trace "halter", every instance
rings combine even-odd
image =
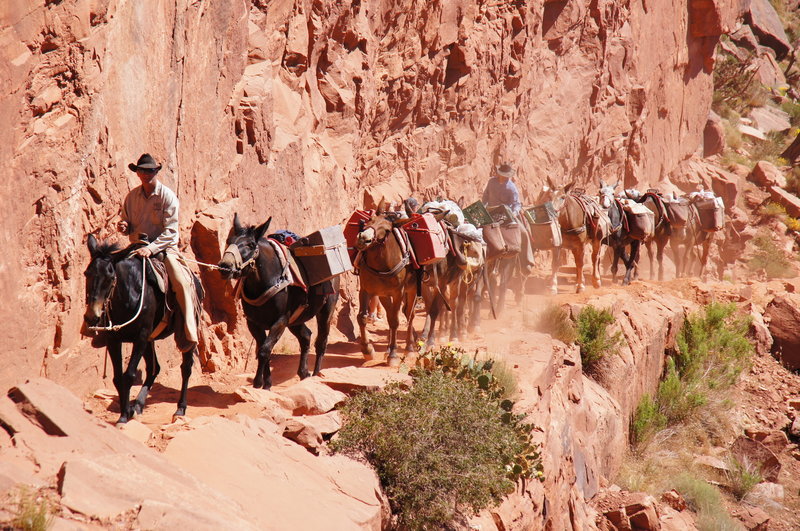
[[[385,244],[385,242],[389,235],[389,230],[380,240],[376,240],[363,250],[360,250],[356,259],[356,266],[365,269],[374,275],[389,277],[397,275],[398,272],[410,264],[410,252],[407,245],[400,241],[400,239],[393,228],[391,233],[394,234],[401,246],[405,248],[402,259],[393,267],[386,271],[379,271],[371,267],[365,262],[362,265],[363,259],[363,253],[371,247],[376,245],[380,246]]]
[[[107,318],[109,326],[90,326],[86,328],[91,331],[111,331],[115,332],[135,321],[139,316],[143,307],[143,303],[145,294],[145,289],[146,269],[151,260],[143,257],[142,266],[142,282],[140,298],[138,308],[134,316],[125,323],[114,325],[110,316],[111,302],[117,283],[117,276],[115,270],[112,280],[112,285],[103,303],[103,313]]]
[[[223,253],[222,258],[224,260],[226,255],[231,255],[233,258],[234,269],[236,276],[242,276],[245,270],[249,267],[253,265],[258,257],[260,248],[257,241],[256,246],[252,256],[246,261],[242,262],[242,257],[237,244],[235,243],[230,244]]]

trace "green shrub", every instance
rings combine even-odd
[[[631,424],[631,438],[634,445],[640,445],[648,441],[653,434],[667,426],[667,419],[659,410],[658,405],[651,395],[647,394],[643,396],[638,405]]]
[[[708,400],[706,394],[700,389],[699,382],[692,379],[681,379],[675,366],[674,359],[669,357],[667,368],[667,376],[660,382],[657,395],[660,412],[666,420],[667,425],[676,424],[692,416],[697,409],[706,404]]]
[[[555,304],[549,304],[541,313],[538,320],[536,328],[539,331],[550,335],[554,338],[568,344],[575,342],[577,338],[575,327],[566,310]]]
[[[752,271],[762,271],[769,278],[789,278],[795,276],[795,272],[790,261],[779,247],[775,243],[769,235],[765,233],[760,233],[753,238],[753,244],[755,248],[753,255],[747,263],[747,267]]]
[[[715,111],[719,113],[726,107],[741,113],[751,107],[753,103],[765,99],[765,90],[756,79],[757,68],[754,55],[750,54],[743,60],[729,54],[721,54],[721,58],[716,62],[714,70],[714,89],[712,105]]]
[[[787,101],[781,104],[781,109],[789,115],[790,122],[793,127],[797,127],[800,126],[800,104],[793,101]]]
[[[584,368],[589,369],[598,361],[608,354],[616,353],[622,342],[622,333],[618,331],[609,335],[608,326],[616,322],[611,312],[605,309],[601,310],[590,305],[586,305],[579,313],[577,317],[577,342],[580,347],[581,356]]]
[[[754,140],[749,150],[753,161],[759,161],[763,160],[768,161],[777,166],[781,166],[786,164],[785,160],[781,159],[780,154],[785,150],[786,136],[784,133],[775,131],[766,134],[766,140]]]
[[[741,501],[757,484],[763,481],[758,466],[753,464],[746,460],[743,463],[733,457],[728,460],[728,469],[726,472],[727,486],[736,499]]]
[[[411,529],[439,528],[465,514],[479,511],[501,500],[503,495],[513,490],[517,479],[529,478],[543,479],[539,447],[531,442],[531,426],[524,423],[524,416],[512,414],[513,402],[501,399],[504,389],[491,372],[492,360],[478,361],[465,355],[463,350],[445,346],[437,352],[425,354],[425,361],[412,371],[415,383],[409,391],[395,384],[388,386],[383,392],[359,394],[346,402],[342,410],[345,422],[333,450],[364,457],[376,470],[401,527]]]
[[[699,409],[708,403],[712,394],[728,388],[735,383],[742,370],[747,367],[753,348],[747,337],[750,326],[750,318],[734,316],[737,307],[733,304],[710,303],[703,311],[687,316],[676,340],[677,346],[675,354],[667,358],[664,375],[659,385],[655,400],[648,396],[642,399],[632,420],[631,441],[634,446],[641,445],[656,431],[685,421],[695,415]]]
[[[726,145],[732,150],[736,150],[741,148],[744,142],[742,133],[738,128],[738,121],[723,120],[723,127],[725,135]]]
[[[672,486],[683,496],[690,508],[697,513],[696,525],[700,531],[740,530],[742,526],[729,516],[723,504],[721,494],[716,487],[700,479],[685,473],[677,476]]]
[[[12,523],[15,529],[19,529],[25,531],[44,531],[51,527],[54,519],[51,504],[45,498],[37,499],[36,495],[27,488],[22,488],[19,493],[18,497],[16,513]]]

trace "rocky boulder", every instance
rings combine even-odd
[[[800,198],[778,186],[770,186],[768,189],[771,199],[784,207],[789,215],[793,217],[800,217]]]
[[[764,133],[775,132],[781,132],[788,131],[791,127],[788,113],[779,109],[771,107],[756,107],[750,111],[750,118],[753,122],[754,126]]]
[[[773,186],[777,186],[782,188],[786,188],[786,179],[781,170],[771,163],[766,161],[758,161],[748,175],[747,180],[763,188]]]
[[[706,157],[721,153],[726,147],[725,132],[721,118],[711,110],[703,132],[703,156]]]
[[[320,382],[335,390],[350,395],[365,391],[377,391],[382,389],[390,383],[397,383],[410,387],[412,380],[411,376],[379,368],[357,367],[326,368],[320,376]]]
[[[285,389],[278,391],[278,393],[288,400],[287,404],[291,404],[291,410],[294,415],[316,415],[326,413],[330,411],[337,405],[346,399],[347,395],[324,384],[317,377],[306,379]]]
[[[189,424],[190,430],[179,432],[169,444],[164,455],[170,462],[191,473],[220,492],[238,501],[244,514],[257,516],[261,529],[368,529],[380,531],[388,520],[388,503],[381,491],[378,479],[374,471],[366,465],[340,455],[316,457],[302,447],[273,432],[268,420],[243,418],[238,422],[220,418],[199,418]]]
[[[788,369],[793,370],[800,369],[800,294],[787,293],[776,297],[767,305],[764,315],[769,321],[768,327],[773,339],[772,352]]]
[[[781,468],[781,463],[775,454],[763,444],[757,441],[744,436],[739,436],[734,442],[730,450],[733,457],[740,463],[745,466],[752,465],[758,467],[761,475],[766,481],[772,482],[776,482]]]
[[[601,515],[598,519],[598,528],[603,529],[655,531],[661,529],[661,524],[655,498],[644,493],[635,493],[620,491],[610,490],[601,493],[592,500],[592,504]]]
[[[751,0],[749,9],[745,16],[746,21],[758,38],[760,43],[771,48],[775,51],[777,60],[781,60],[788,54],[792,47],[786,34],[781,20],[774,8],[768,0]]]

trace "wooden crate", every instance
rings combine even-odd
[[[348,250],[348,245],[341,227],[337,225],[313,233],[297,242],[290,247],[291,251],[305,273],[305,280],[309,286],[319,284],[343,273],[353,269]]]

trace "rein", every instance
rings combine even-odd
[[[271,240],[267,240],[274,247],[279,260],[283,263],[283,268],[277,283],[269,287],[261,294],[255,298],[251,298],[246,295],[244,291],[244,281],[250,274],[245,275],[241,277],[235,289],[235,297],[238,297],[251,306],[261,306],[292,283],[287,274],[289,271],[289,263],[286,259],[280,260],[280,256],[281,250],[275,247]],[[254,263],[259,254],[259,246],[257,246],[253,256],[237,268],[240,274]],[[225,254],[233,254],[236,262],[241,262],[241,256],[236,245],[232,244],[225,252]],[[257,268],[254,273],[260,279]],[[236,250],[232,252],[231,247]]]
[[[143,258],[142,265],[142,284],[140,298],[138,308],[134,316],[125,323],[114,325],[111,319],[109,310],[110,308],[110,301],[115,291],[117,279],[116,272],[115,273],[109,293],[104,302],[104,313],[107,317],[109,322],[109,326],[90,326],[86,328],[91,331],[117,331],[135,321],[139,316],[143,307],[143,303],[145,294],[145,289],[146,272],[147,266],[150,262],[148,258]]]

